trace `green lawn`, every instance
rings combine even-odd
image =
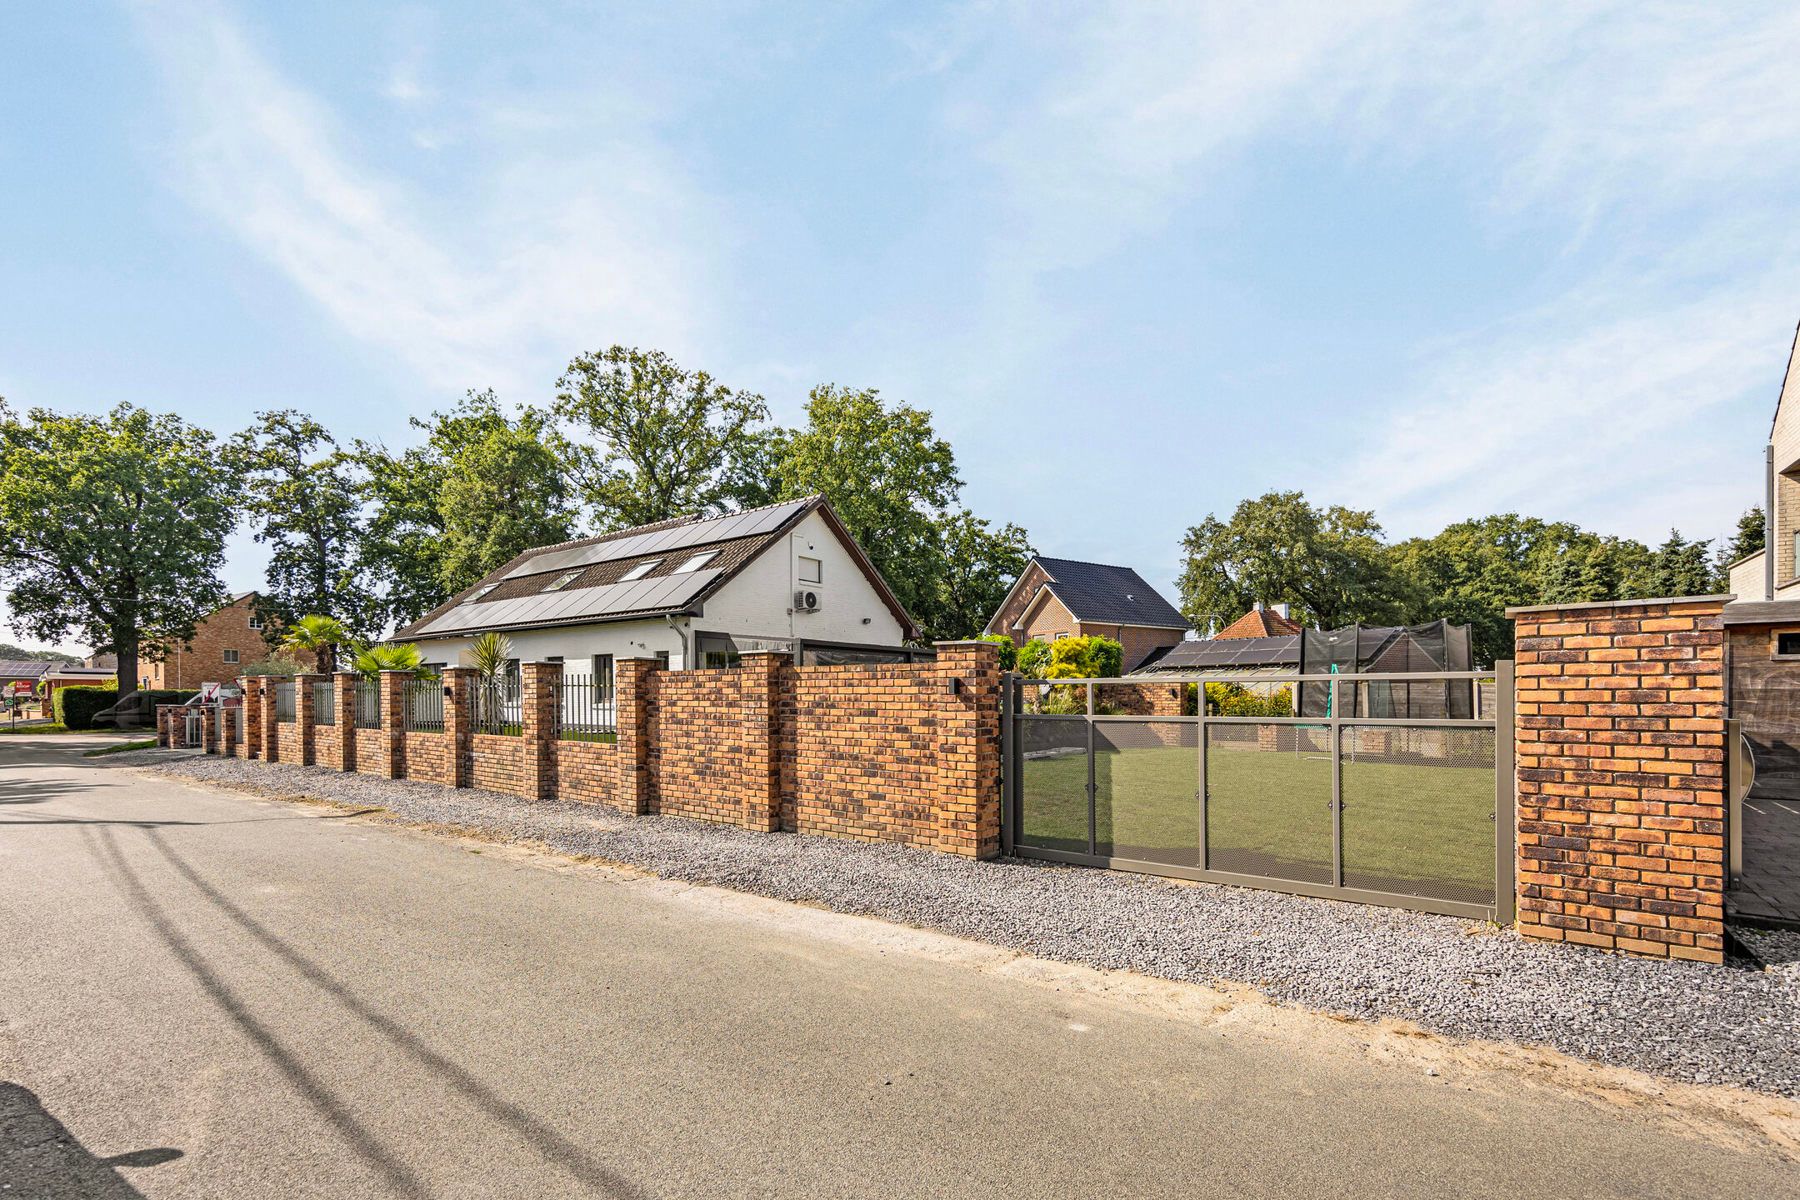
[[[153,748],[157,745],[157,740],[154,736],[146,739],[135,740],[92,749],[83,752],[85,757],[98,757],[144,749]]]
[[[1350,886],[1459,899],[1488,898],[1494,886],[1494,772],[1491,767],[1441,766],[1429,762],[1353,761],[1347,756],[1343,770],[1345,883]],[[1213,744],[1208,757],[1210,867],[1298,881],[1330,882],[1332,871],[1329,753],[1321,751],[1265,751]],[[1198,754],[1192,746],[1107,749],[1097,741],[1095,768],[1096,847],[1101,855],[1198,867]],[[1028,846],[1086,852],[1085,756],[1074,754],[1026,759],[1023,770],[1023,811],[1019,841]]]

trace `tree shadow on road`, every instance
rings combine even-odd
[[[0,1080],[0,1182],[7,1195],[17,1197],[78,1197],[90,1200],[141,1200],[142,1193],[117,1173],[117,1167],[154,1167],[181,1157],[182,1151],[167,1147],[149,1148],[103,1158],[95,1155],[59,1121],[44,1109],[37,1095],[20,1085]]]

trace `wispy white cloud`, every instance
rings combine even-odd
[[[471,126],[486,139],[454,197],[420,189],[346,134],[328,104],[285,76],[225,5],[145,3],[138,5],[142,33],[164,75],[174,121],[163,151],[173,184],[196,205],[293,283],[351,336],[389,353],[433,388],[454,391],[477,385],[545,392],[558,366],[577,351],[610,341],[641,341],[678,350],[692,343],[710,293],[711,241],[723,222],[641,123],[601,126],[553,150],[531,139],[499,140],[476,120]],[[415,71],[395,75],[407,99],[425,96]]]
[[[1752,497],[1759,428],[1721,425],[1780,370],[1800,288],[1800,229],[1791,221],[1800,167],[1800,16],[1794,6],[1621,3],[1458,6],[1394,0],[1358,4],[1248,1],[1193,5],[1120,3],[1046,17],[1041,7],[970,7],[912,48],[922,67],[952,75],[943,118],[993,165],[1003,220],[988,262],[992,346],[1043,336],[1050,273],[1098,264],[1234,174],[1250,154],[1336,144],[1346,160],[1375,171],[1426,168],[1467,196],[1468,207],[1502,239],[1527,230],[1595,263],[1582,282],[1467,336],[1420,348],[1415,372],[1393,381],[1391,408],[1354,415],[1364,433],[1345,465],[1315,473],[1314,491],[1378,510],[1391,526],[1413,531],[1432,522],[1512,506],[1647,535],[1676,522],[1711,534]],[[1029,103],[1001,102],[1019,75],[999,68],[1020,53],[1041,64],[1028,81]]]

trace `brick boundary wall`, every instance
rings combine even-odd
[[[240,681],[244,694],[244,709],[242,718],[244,738],[244,757],[250,761],[262,757],[263,735],[262,712],[263,694],[263,679],[259,677],[246,677]]]
[[[1518,928],[1522,936],[1584,944],[1645,955],[1722,962],[1724,954],[1726,707],[1722,610],[1729,597],[1715,596],[1508,609],[1516,625],[1517,876]]]
[[[400,729],[406,672],[382,672],[380,729],[354,729],[354,681],[342,675],[334,682],[340,718],[335,737],[313,722],[309,688],[298,688],[296,721],[274,727],[272,681],[246,680],[246,700],[280,761],[299,762],[303,744],[312,745],[318,765],[459,786],[485,786],[527,798],[565,797],[637,815],[661,811],[763,831],[783,830],[907,844],[982,858],[999,852],[999,673],[997,647],[978,642],[941,644],[937,662],[837,667],[796,667],[782,655],[752,652],[737,668],[667,673],[647,658],[616,663],[616,743],[560,741],[554,702],[561,664],[523,664],[524,731],[518,736],[473,733],[465,669],[447,669],[446,733],[406,733]]]

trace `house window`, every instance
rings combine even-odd
[[[800,582],[817,584],[822,582],[822,560],[813,557],[801,556],[798,560],[798,577]]]
[[[552,580],[543,588],[543,592],[553,592],[561,590],[574,581],[582,572],[581,570],[574,570],[563,573]]]
[[[624,573],[620,578],[620,582],[631,581],[642,579],[662,563],[662,559],[644,561],[634,566]]]
[[[1056,632],[1051,640],[1056,641],[1063,640],[1071,636],[1066,632]]]
[[[251,631],[263,629],[263,623],[259,616],[252,612],[248,619],[248,627]]]
[[[614,657],[610,654],[594,654],[591,659],[591,679],[596,689],[603,694],[612,693],[614,686]]]
[[[717,557],[718,551],[714,550],[695,554],[676,567],[674,573],[678,574],[695,571],[700,569]]]
[[[1775,639],[1774,658],[1800,658],[1800,631],[1777,632]]]
[[[670,665],[670,653],[667,651],[659,651],[655,653],[655,658],[660,669],[667,670]]]
[[[235,649],[225,649],[223,652],[223,662],[229,664],[235,664],[239,663],[239,651]]]
[[[701,636],[697,640],[696,651],[699,667],[712,669],[737,667],[741,665],[741,653],[734,639],[726,635],[710,634]]]

